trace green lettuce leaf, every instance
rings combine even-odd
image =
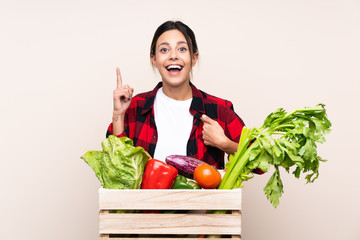
[[[120,138],[110,135],[107,139],[102,142],[103,151],[89,151],[82,156],[81,158],[94,170],[95,174],[100,181],[103,187],[109,189],[139,189],[141,186],[143,172],[146,164],[149,158],[145,151],[142,147],[134,147],[132,139],[125,137]]]

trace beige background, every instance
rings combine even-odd
[[[330,161],[320,166],[320,177],[313,185],[305,184],[304,180],[296,180],[290,175],[282,174],[285,191],[277,210],[269,204],[262,190],[270,174],[258,176],[246,183],[243,194],[243,240],[291,240],[339,239],[360,240],[359,144],[360,30],[360,2],[356,0],[318,0],[290,1],[286,0],[202,1],[185,0],[181,1],[81,1],[2,0],[0,4],[0,63],[1,149],[0,182],[1,186],[0,209],[0,239],[97,239],[97,191],[100,184],[93,172],[79,157],[88,150],[99,150],[112,114],[112,91],[116,84],[115,66],[120,66],[124,82],[134,87],[137,93],[153,88],[159,78],[151,69],[149,61],[149,46],[155,28],[167,19],[181,19],[196,32],[200,53],[200,61],[195,70],[194,84],[202,90],[233,101],[236,111],[250,127],[259,126],[268,114],[280,107],[291,109],[325,103],[334,128],[324,144],[319,146],[319,154]]]

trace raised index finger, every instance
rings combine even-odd
[[[116,70],[117,78],[117,88],[120,88],[122,85],[122,80],[120,72],[120,70],[117,66]]]

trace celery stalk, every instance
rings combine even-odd
[[[246,149],[250,142],[249,138],[251,131],[251,129],[246,127],[243,127],[237,151],[230,159],[226,166],[228,168],[227,169],[218,188],[220,189],[224,189],[223,187],[227,181],[229,175],[232,175],[232,172],[234,167],[243,153]]]
[[[327,118],[324,104],[319,104],[314,108],[303,108],[287,113],[284,109],[280,108],[274,112],[268,115],[263,124],[260,128],[251,128],[243,127],[238,147],[237,152],[229,156],[229,161],[226,165],[227,169],[218,188],[221,189],[231,189],[241,187],[242,182],[252,178],[252,171],[256,169],[260,169],[264,172],[268,172],[271,166],[275,167],[275,172],[269,180],[264,189],[265,194],[275,208],[279,203],[279,199],[283,192],[283,185],[280,176],[279,167],[283,167],[288,173],[291,167],[295,167],[293,173],[296,178],[299,178],[301,173],[307,173],[305,178],[309,184],[319,177],[319,163],[326,161],[317,154],[316,143],[321,143],[325,142],[324,135],[330,132],[331,123]],[[255,139],[256,139],[250,146],[248,145]]]

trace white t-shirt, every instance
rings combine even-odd
[[[184,101],[178,101],[168,97],[163,93],[162,88],[159,88],[156,95],[154,102],[154,109],[155,121],[157,129],[158,137],[157,143],[154,154],[154,158],[159,160],[164,161],[166,157],[173,154],[186,155],[187,150],[187,144],[193,124],[193,115],[191,115],[189,110],[191,104],[192,98]]]

